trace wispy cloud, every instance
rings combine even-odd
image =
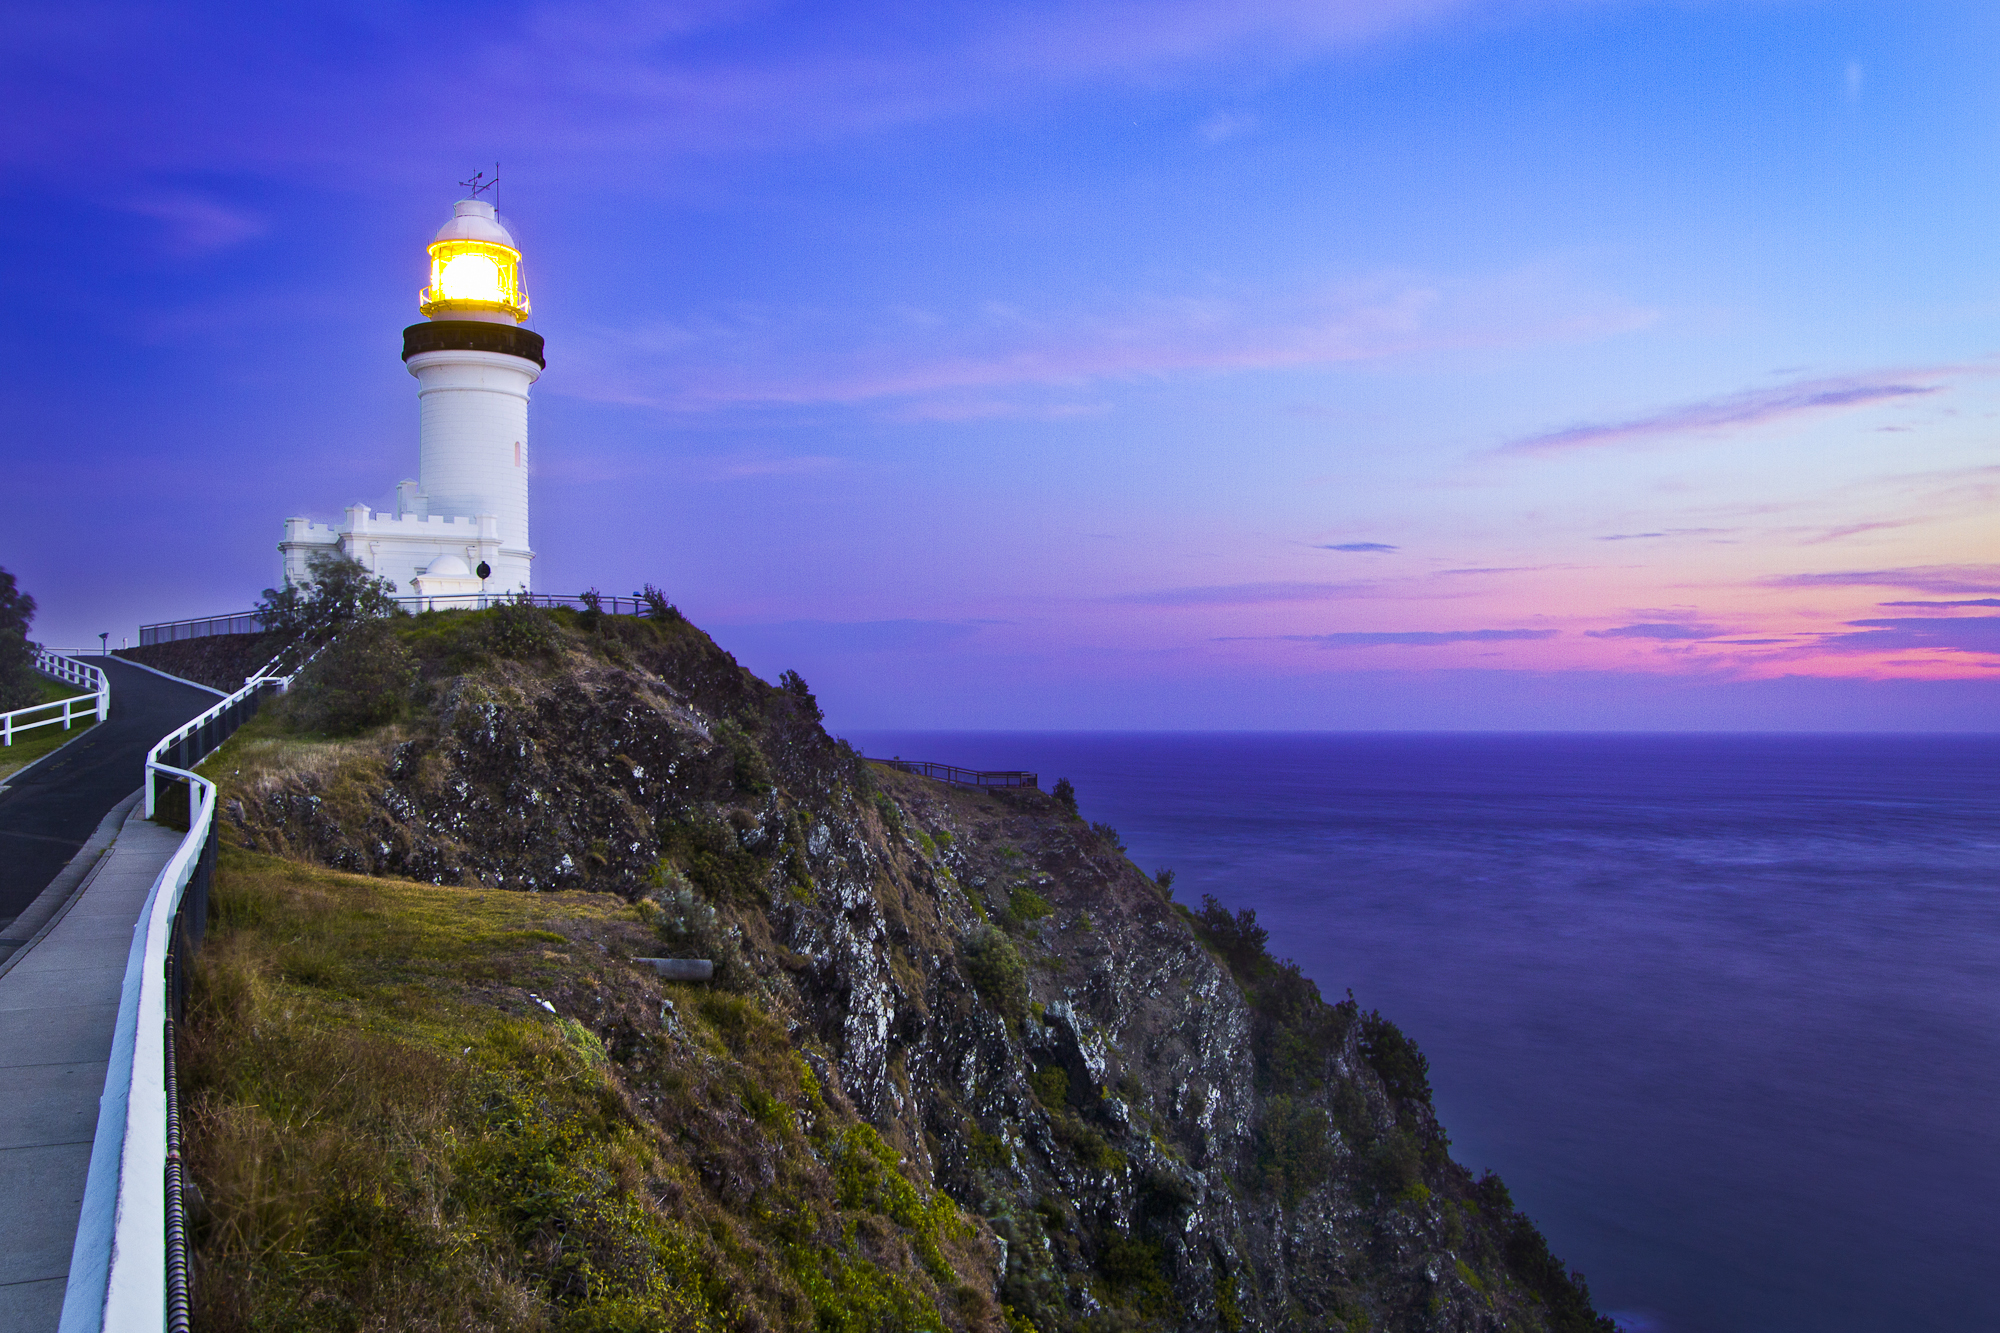
[[[1933,608],[1938,609],[1970,606],[1981,607],[2000,607],[2000,598],[1975,598],[1967,599],[1936,601],[1903,600],[1883,602],[1878,604],[1887,608]]]
[[[811,647],[817,650],[847,653],[877,653],[921,651],[947,647],[970,637],[992,621],[959,621],[903,618],[865,621],[794,620],[729,626],[729,632],[735,638],[757,640],[787,647]]]
[[[1951,372],[1942,368],[1923,371],[1901,371],[1879,375],[1819,379],[1719,396],[1620,421],[1579,425],[1513,440],[1501,447],[1501,453],[1536,454],[1641,442],[1682,435],[1710,433],[1760,425],[1790,417],[1850,409],[1931,394],[1943,387],[1934,381]]]
[[[605,0],[501,6],[473,26],[447,7],[360,8],[326,2],[289,7],[282,19],[129,3],[90,4],[67,21],[17,18],[0,61],[0,109],[17,131],[0,142],[0,159],[95,178],[135,167],[337,172],[349,181],[426,171],[444,154],[482,151],[494,143],[595,174],[611,161],[813,144],[951,116],[1010,108],[1100,86],[1158,87],[1234,69],[1281,69],[1442,23],[1463,12],[1519,9],[1521,0],[1085,0],[912,8],[869,0],[832,6],[770,0]],[[485,91],[478,117],[465,115],[461,89],[469,83]],[[436,78],[436,51],[452,50],[455,79]],[[131,133],[131,107],[149,110],[146,134]]]
[[[1222,606],[1338,600],[1368,596],[1377,591],[1379,585],[1367,583],[1263,582],[1226,585],[1212,585],[1153,590],[1113,595],[1102,600],[1127,604],[1162,606]]]
[[[1801,588],[1895,587],[1940,594],[1978,593],[2000,593],[2000,564],[1977,565],[1935,565],[1876,570],[1816,572],[1777,576],[1763,580],[1764,586]]]
[[[226,249],[262,234],[267,226],[264,219],[246,210],[237,208],[203,194],[190,191],[155,191],[141,194],[124,202],[126,210],[163,224],[162,246],[177,257],[194,257]]]
[[[1480,629],[1455,631],[1436,631],[1336,632],[1314,635],[1242,636],[1217,637],[1216,642],[1275,641],[1310,643],[1327,648],[1358,648],[1380,646],[1437,646],[1466,642],[1534,641],[1555,637],[1558,631],[1551,629]]]
[[[1692,527],[1667,529],[1649,532],[1610,534],[1597,537],[1594,540],[1606,542],[1670,538],[1683,536],[1704,535],[1733,532],[1738,530],[1731,528]]]
[[[1399,548],[1395,545],[1377,542],[1351,542],[1353,543],[1319,544],[1316,549],[1355,553],[1381,553],[1397,551]]]
[[[1203,119],[1196,128],[1197,135],[1206,143],[1217,144],[1247,133],[1254,129],[1258,122],[1254,115],[1237,111],[1221,110]]]
[[[1106,295],[1099,304],[1041,308],[997,300],[915,321],[906,310],[861,311],[742,309],[698,319],[583,331],[571,337],[565,392],[592,399],[694,413],[744,407],[879,403],[896,415],[942,417],[1048,413],[1047,393],[1069,395],[1088,385],[1349,363],[1468,347],[1491,347],[1594,338],[1643,325],[1653,314],[1578,287],[1565,272],[1538,268],[1478,278],[1446,280],[1391,273],[1337,284],[1284,284],[1261,289],[1222,287],[1176,295]]]
[[[820,455],[796,455],[792,456],[751,456],[710,460],[701,470],[709,480],[722,481],[819,475],[836,470],[846,465],[845,459]]]
[[[1820,650],[1840,652],[1870,652],[1927,649],[1963,653],[2000,655],[2000,616],[1936,617],[1857,620],[1846,623],[1860,632],[1827,636],[1818,645]]]
[[[1682,623],[1638,623],[1597,631],[1585,631],[1588,637],[1606,639],[1631,638],[1664,641],[1690,641],[1714,639],[1727,632],[1718,626],[1706,624]]]

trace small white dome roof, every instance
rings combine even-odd
[[[477,240],[500,244],[518,251],[518,247],[508,231],[498,221],[494,206],[482,200],[466,199],[457,201],[453,218],[435,233],[434,241],[459,240]]]
[[[437,577],[468,578],[472,576],[471,571],[463,558],[453,554],[446,554],[435,558],[424,572],[426,576]]]

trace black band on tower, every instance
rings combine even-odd
[[[403,360],[424,352],[452,350],[473,350],[511,355],[532,361],[545,369],[544,340],[540,334],[514,325],[464,320],[442,320],[417,323],[404,329]]]

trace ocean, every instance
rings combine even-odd
[[[1429,1055],[1438,1110],[1461,1163],[1499,1173],[1563,1260],[1586,1275],[1598,1305],[1633,1333],[1866,1333],[2000,1329],[2000,736],[1817,735],[908,733],[852,733],[865,754],[1038,771],[1044,791],[1070,777],[1085,817],[1116,825],[1142,869],[1174,868],[1176,898],[1255,908],[1277,955],[1294,957],[1331,1000],[1352,993],[1402,1026]]]

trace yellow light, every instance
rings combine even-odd
[[[499,265],[490,256],[482,254],[459,254],[446,261],[438,276],[438,289],[445,300],[503,302],[508,298],[502,288]]]
[[[520,283],[518,252],[504,245],[485,241],[461,239],[435,242],[431,246],[431,284],[421,295],[420,308],[425,315],[475,311],[502,313],[517,321],[527,318],[530,305]]]

